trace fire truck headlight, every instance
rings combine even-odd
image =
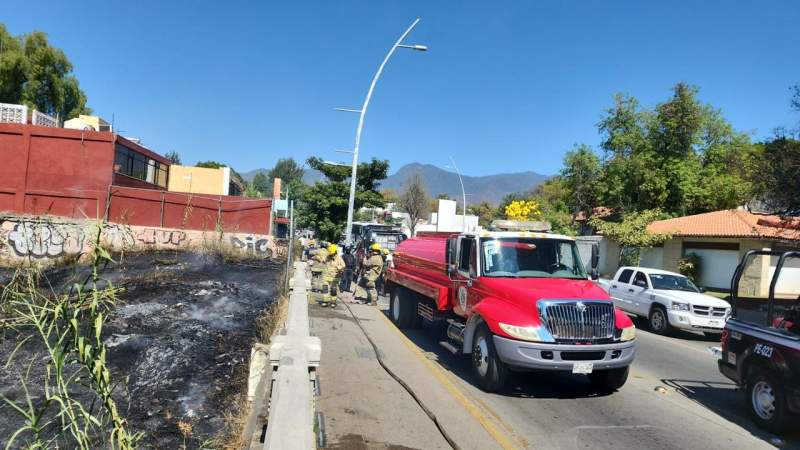
[[[636,330],[635,326],[629,326],[631,327],[623,328],[622,330],[620,340],[623,341],[629,341],[634,339],[636,334]]]
[[[501,329],[510,336],[517,339],[538,342],[552,342],[552,340],[547,338],[547,334],[543,334],[539,332],[539,327],[529,326],[518,326],[502,323],[498,323]]]

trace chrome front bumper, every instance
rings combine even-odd
[[[593,345],[567,345],[522,341],[505,338],[494,335],[494,344],[499,357],[505,363],[515,367],[535,369],[571,371],[575,362],[582,362],[593,363],[594,370],[614,369],[629,366],[635,357],[635,339],[630,341],[609,344]]]

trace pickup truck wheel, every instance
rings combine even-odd
[[[590,382],[594,388],[603,392],[613,392],[621,388],[627,380],[629,372],[629,365],[628,367],[606,370],[595,371],[588,375]]]
[[[472,356],[472,362],[473,372],[481,389],[488,392],[495,392],[501,389],[505,385],[508,375],[508,368],[499,358],[495,349],[492,334],[485,324],[481,324],[476,331],[473,341]]]
[[[785,430],[787,423],[787,418],[786,403],[783,388],[772,373],[766,371],[757,369],[750,376],[747,381],[747,399],[749,412],[753,420],[761,427],[776,433],[779,433]]]
[[[399,288],[393,289],[390,301],[390,313],[392,321],[401,329],[410,327],[412,325],[413,317],[416,308],[411,295],[402,287],[397,287]]]
[[[669,334],[673,329],[669,323],[668,315],[664,307],[660,305],[654,305],[650,312],[649,319],[649,326],[652,332],[656,334],[663,335]]]

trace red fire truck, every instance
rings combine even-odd
[[[598,255],[596,246],[592,247],[591,269],[587,275],[574,239],[567,236],[548,233],[549,223],[497,221],[492,231],[476,233],[422,233],[399,244],[386,275],[390,296],[390,317],[401,328],[420,327],[424,321],[446,325],[447,339],[439,343],[453,353],[471,355],[473,372],[479,386],[486,391],[498,391],[505,383],[509,370],[540,369],[586,374],[599,391],[613,391],[625,384],[635,353],[635,327],[628,316],[614,307],[607,293],[596,285]]]

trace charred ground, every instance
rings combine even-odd
[[[233,414],[244,390],[251,345],[258,337],[258,320],[277,298],[281,267],[278,263],[262,260],[225,261],[220,257],[189,253],[161,252],[123,257],[103,269],[102,278],[123,289],[103,331],[104,342],[108,348],[108,364],[115,379],[129,381],[120,385],[114,395],[119,408],[134,430],[145,433],[140,445],[145,448],[179,448],[185,444],[190,448],[196,448],[225,432],[227,414]],[[12,364],[0,372],[0,393],[18,401],[25,401],[19,378],[34,360],[27,384],[34,399],[41,399],[46,363],[40,342],[32,339],[17,351]],[[57,292],[88,275],[88,268],[62,268],[48,271],[46,279]],[[0,442],[5,442],[20,425],[22,420],[6,404],[0,403]],[[0,361],[4,364],[15,347],[25,336],[15,332],[5,332],[0,338]],[[4,284],[12,272],[0,273],[0,284]]]

